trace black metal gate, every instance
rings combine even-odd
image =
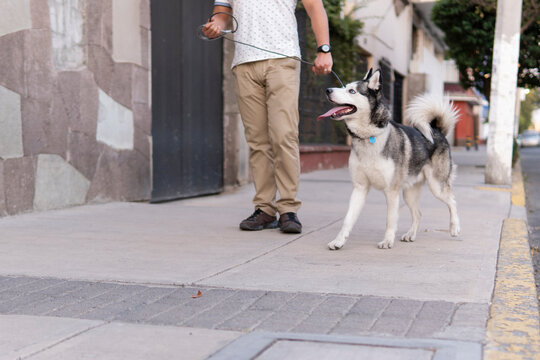
[[[152,47],[152,87],[153,185],[151,201],[157,202],[220,192],[223,186],[223,133],[222,92],[222,52],[221,41],[205,42],[198,38],[197,29],[211,14],[213,5],[212,1],[176,0],[151,0]]]

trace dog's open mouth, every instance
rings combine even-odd
[[[324,118],[330,117],[332,119],[338,119],[341,117],[355,113],[357,110],[356,106],[346,104],[344,105],[338,106],[333,108],[325,113],[319,116],[318,116],[317,120],[319,121]]]

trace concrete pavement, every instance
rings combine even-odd
[[[305,227],[301,235],[282,234],[277,230],[246,232],[238,231],[238,222],[250,214],[251,185],[230,193],[162,204],[122,203],[95,205],[23,215],[0,219],[0,315],[0,359],[96,358],[203,359],[213,354],[213,358],[305,359],[327,354],[333,358],[422,359],[481,358],[486,340],[491,301],[496,280],[497,258],[503,220],[525,213],[512,203],[510,189],[483,184],[485,153],[455,149],[454,156],[459,166],[455,189],[463,232],[457,239],[448,235],[448,209],[424,188],[421,203],[423,217],[415,243],[397,242],[392,250],[380,250],[375,246],[384,234],[386,207],[383,194],[372,191],[348,243],[340,251],[329,251],[326,245],[338,232],[347,209],[351,186],[347,169],[320,171],[302,175],[300,197],[304,203],[299,216]],[[398,235],[407,231],[410,220],[407,207],[401,205]],[[535,351],[538,339],[528,333],[522,337]],[[488,345],[497,341],[495,336],[487,339]]]

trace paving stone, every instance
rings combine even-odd
[[[39,291],[40,294],[50,297],[64,297],[70,295],[68,294],[76,293],[80,294],[81,292],[88,291],[86,290],[99,285],[82,281],[66,281],[50,287]],[[109,284],[99,284],[100,287],[104,287],[109,286]]]
[[[356,298],[340,296],[327,296],[325,300],[314,309],[310,315],[294,328],[292,330],[293,332],[316,333],[327,333],[331,331],[348,312],[357,301]]]
[[[88,313],[123,300],[134,296],[138,296],[147,289],[143,286],[133,285],[127,286],[118,286],[98,296],[87,299],[77,303],[58,312],[63,316],[68,312],[70,317],[83,318],[87,318]]]
[[[25,296],[21,296],[13,297],[9,299],[0,298],[0,313],[6,314],[9,313],[15,313],[24,314],[24,310],[27,305],[50,300],[50,298],[38,292],[34,292]]]
[[[325,299],[324,295],[312,294],[300,293],[288,301],[283,305],[282,309],[287,312],[291,312],[295,311],[305,313],[307,314],[312,312],[316,307],[322,303]]]
[[[282,306],[296,295],[295,293],[281,292],[267,292],[250,306],[249,309],[258,310],[265,310],[270,311],[275,310]]]
[[[173,291],[173,289],[167,288],[148,288],[137,294],[135,296],[131,296],[121,301],[104,306],[84,314],[84,319],[114,320],[118,316],[135,308],[139,308],[141,306],[155,301],[167,295]]]
[[[411,337],[415,337],[419,338],[426,337],[430,337],[434,334],[443,331],[447,324],[446,320],[437,319],[437,318],[430,319],[426,319],[418,320],[414,321],[407,333],[406,336]]]
[[[169,294],[151,303],[146,304],[142,304],[138,307],[124,312],[118,315],[117,320],[133,322],[138,322],[151,319],[175,307],[177,307],[190,300],[192,295],[194,294],[194,289],[190,288],[181,288],[175,290]]]
[[[6,279],[0,283],[0,291],[3,291],[13,289],[18,287],[36,282],[39,279],[27,277],[11,277]]]
[[[380,316],[377,320],[373,326],[370,330],[377,333],[388,334],[399,336],[405,335],[413,322],[412,318],[402,317],[390,317],[388,316],[384,317]]]
[[[231,318],[220,324],[219,324],[214,328],[224,330],[247,331],[251,331],[259,324],[269,317],[274,312],[269,310],[256,310],[248,309],[243,311]]]
[[[37,315],[47,315],[57,309],[64,307],[66,304],[66,299],[62,297],[58,297],[54,298],[48,298],[42,299],[38,301],[26,304],[25,305],[16,307],[12,310],[7,312],[9,314],[14,314]],[[39,296],[37,292],[35,296]]]
[[[34,279],[36,280],[31,282],[15,287],[17,288],[11,288],[0,290],[0,301],[14,297],[21,296],[26,296],[31,293],[39,291],[61,283],[66,281],[65,280],[55,279]]]
[[[324,334],[329,333],[338,323],[342,316],[335,314],[323,314],[315,315],[313,314],[299,323],[298,325],[291,329],[291,332],[307,333],[311,333]]]
[[[393,299],[384,310],[381,316],[384,317],[396,317],[411,318],[415,318],[418,313],[423,306],[423,302],[419,301],[411,300],[397,299]]]
[[[363,296],[356,303],[349,311],[350,314],[362,314],[373,315],[377,317],[388,305],[392,299],[379,298],[367,296]]]
[[[18,286],[11,286],[0,295],[0,313],[9,313],[15,311],[23,311],[22,309],[30,304],[32,304],[49,300],[51,298],[44,292],[47,290],[66,282],[62,280],[57,280],[57,284],[50,283],[56,281],[55,280],[31,278],[9,278],[1,283],[0,284],[8,283],[14,285],[13,280],[18,279]],[[26,279],[28,282],[22,284],[22,279]]]
[[[489,315],[489,304],[465,303],[467,304],[459,304],[455,312],[451,322],[451,326],[485,328],[486,323]]]
[[[308,316],[307,314],[299,311],[290,310],[288,311],[284,311],[276,312],[271,316],[266,319],[255,328],[255,330],[267,331],[284,332],[290,331]]]
[[[429,301],[424,303],[422,307],[417,316],[417,319],[434,319],[447,320],[449,322],[456,308],[454,303],[447,302],[441,301]]]
[[[487,304],[456,304],[440,301],[425,302],[364,296],[359,297],[302,293],[272,292],[196,287],[170,287],[134,285],[26,277],[0,277],[0,313],[55,316],[146,323],[157,325],[173,325],[239,331],[266,331],[350,335],[360,336],[377,334],[421,338],[431,338],[476,341],[483,341],[485,334],[485,320],[489,309]],[[200,290],[203,294],[197,298],[192,298]]]
[[[373,326],[377,318],[377,314],[375,313],[370,314],[352,313],[343,318],[331,331],[332,334],[361,335],[365,335],[369,333],[369,329]]]
[[[197,298],[189,298],[184,302],[152,318],[148,319],[149,323],[175,325],[180,324],[189,319],[216,305],[220,302],[236,293],[236,290],[220,289],[210,289],[203,292],[201,296]],[[192,293],[194,296],[197,292],[194,288]]]
[[[214,328],[221,323],[227,320],[247,308],[262,296],[264,295],[264,291],[239,291],[217,304],[213,307],[201,313],[196,316],[181,323],[181,325],[192,327]]]
[[[356,304],[358,300],[357,298],[341,296],[328,296],[325,300],[314,309],[312,315],[325,314],[333,314],[337,315],[342,316],[349,312],[350,309]]]

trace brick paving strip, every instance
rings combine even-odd
[[[488,313],[488,304],[468,303],[456,303],[441,301],[421,301],[370,296],[360,296],[229,289],[191,286],[161,286],[55,279],[18,276],[0,276],[0,314],[11,314],[49,316],[162,325],[180,326],[249,332],[255,330],[270,332],[288,332],[361,336],[377,334],[422,338],[431,338],[476,341],[483,341]],[[203,296],[192,298],[200,290]]]

